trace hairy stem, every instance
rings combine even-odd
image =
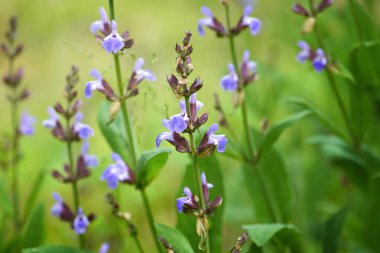
[[[123,88],[121,70],[119,56],[118,54],[114,54],[114,60],[116,72],[117,83],[119,92],[121,107],[122,114],[124,122],[125,130],[127,134],[128,139],[130,143],[130,153],[132,161],[132,165],[134,166],[136,165],[137,157],[135,149],[131,126],[128,114],[128,110],[127,105],[124,99],[122,98],[124,94],[124,90]],[[148,219],[149,225],[155,244],[157,248],[158,252],[162,252],[158,239],[157,232],[154,224],[154,220],[148,199],[144,189],[140,189],[143,201],[146,214]],[[110,16],[113,21],[115,17],[113,0],[109,0]]]
[[[262,194],[269,213],[273,222],[276,222],[277,220],[274,207],[268,193],[268,188],[262,176],[258,166],[256,165],[254,151],[254,144],[250,136],[250,132],[248,120],[246,100],[244,95],[243,97],[242,106],[241,105],[242,110],[242,114],[245,136],[249,153],[250,164],[252,165]],[[241,78],[239,68],[234,40],[234,35],[230,34],[231,28],[230,19],[229,6],[225,3],[225,8],[227,28],[229,33],[228,37],[229,41],[230,52],[233,64],[238,76],[239,82],[239,88],[244,94],[245,90],[241,81],[240,82]]]
[[[77,174],[75,169],[74,168],[75,164],[74,163],[73,152],[72,148],[71,133],[70,119],[66,116],[66,131],[68,134],[67,146],[67,150],[69,161],[70,171],[74,179],[73,180],[71,184],[72,186],[73,199],[75,210],[75,212],[78,212],[78,208],[80,208],[80,204],[79,193],[77,183]],[[85,235],[83,234],[79,234],[81,235],[78,235],[79,244],[81,249],[85,249]],[[69,101],[68,108],[70,108],[70,103]]]
[[[193,165],[194,178],[196,185],[197,195],[199,199],[201,210],[205,210],[206,208],[203,192],[201,178],[201,174],[199,166],[198,157],[196,152],[194,139],[193,134],[194,133],[189,133],[190,141],[191,152]],[[191,117],[190,107],[189,96],[185,96],[186,110],[188,116]],[[206,235],[205,242],[205,251],[206,253],[210,252],[209,241],[208,230]]]
[[[357,148],[360,147],[360,143],[350,120],[346,109],[343,100],[336,83],[332,72],[327,68],[326,71],[325,71],[332,90],[336,99],[339,108],[342,115],[350,138],[353,146]],[[326,55],[328,55],[328,51],[323,42],[322,37],[319,31],[318,22],[315,22],[314,28],[313,30],[319,47],[324,51]],[[316,18],[316,14],[313,5],[314,7],[314,2],[313,0],[309,0],[309,4],[313,17]],[[330,59],[327,60],[330,61]]]

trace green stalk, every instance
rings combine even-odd
[[[122,81],[121,69],[120,64],[119,55],[114,53],[114,60],[116,72],[117,83],[119,92],[121,107],[122,114],[124,122],[125,129],[128,139],[130,143],[130,150],[132,162],[132,166],[136,165],[137,159],[132,131],[128,114],[127,104],[123,98],[124,92]],[[148,220],[149,225],[155,244],[157,248],[158,252],[162,252],[158,239],[157,232],[154,224],[154,220],[148,198],[145,192],[145,189],[140,189],[146,213]],[[110,16],[111,20],[114,20],[115,17],[113,0],[109,0]]]
[[[198,157],[197,152],[196,154],[195,144],[194,140],[193,133],[189,133],[190,141],[191,152],[193,165],[194,178],[196,185],[197,191],[197,195],[199,199],[201,210],[205,210],[206,208],[205,200],[204,200],[202,184],[201,179],[201,174],[199,166]],[[187,115],[191,116],[190,107],[189,96],[185,96],[186,110]],[[210,252],[209,239],[208,230],[206,235],[205,242],[206,246],[205,248],[205,252],[208,253]]]
[[[277,220],[274,207],[268,193],[268,188],[263,178],[254,158],[254,145],[251,137],[250,136],[249,126],[248,119],[246,102],[245,97],[245,93],[244,95],[245,90],[241,81],[241,77],[240,75],[239,68],[234,40],[234,35],[230,34],[231,28],[229,6],[226,4],[224,4],[225,8],[227,28],[229,33],[228,35],[230,51],[231,56],[233,64],[238,76],[239,82],[239,88],[243,93],[243,100],[241,108],[242,110],[243,125],[249,153],[250,164],[251,164],[254,170],[262,194],[269,213],[273,222],[276,222]]]
[[[66,132],[68,133],[67,150],[69,161],[70,171],[74,179],[71,184],[72,186],[73,200],[74,202],[75,212],[78,212],[78,208],[80,208],[80,204],[79,193],[77,183],[77,174],[74,169],[75,164],[74,163],[73,152],[72,148],[71,135],[71,131],[70,120],[67,116],[66,121]],[[79,234],[81,235],[78,235],[79,244],[81,249],[85,249],[85,235],[83,234]],[[70,108],[70,102],[67,107]]]
[[[138,249],[139,253],[144,253],[144,251],[142,247],[141,243],[138,237],[136,236],[134,236],[134,239]]]
[[[327,68],[326,71],[325,71],[332,90],[336,99],[337,103],[344,120],[349,136],[352,142],[353,146],[357,148],[360,147],[360,144],[350,120],[346,109],[343,100],[331,71]],[[319,47],[324,51],[327,56],[328,54],[327,50],[323,42],[322,37],[320,34],[317,21],[316,21],[314,25],[314,29],[313,30],[317,40],[318,44]],[[309,0],[309,4],[313,17],[316,18],[316,14],[314,8],[314,4],[313,0]]]

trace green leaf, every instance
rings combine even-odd
[[[174,228],[161,224],[155,224],[157,231],[159,237],[163,237],[173,248],[177,253],[193,253],[194,251],[190,244],[188,240],[178,229]]]
[[[137,182],[137,188],[144,188],[148,186],[158,175],[160,171],[165,164],[168,158],[169,153],[171,153],[171,149],[165,148],[153,149],[155,150],[146,151],[140,156],[137,162],[135,172],[136,170]]]
[[[298,121],[306,116],[310,114],[310,111],[302,111],[288,117],[273,125],[267,132],[264,136],[260,144],[259,145],[259,152],[261,156],[262,156],[267,153],[267,152],[273,145],[278,139],[281,135],[283,131],[289,127],[294,123]]]
[[[44,236],[45,229],[44,214],[44,206],[43,204],[39,204],[33,211],[29,218],[27,225],[24,227],[22,237],[22,244],[23,248],[35,247],[41,244],[42,244]]]
[[[129,147],[128,141],[126,136],[125,129],[122,116],[120,113],[117,114],[112,122],[110,122],[110,118],[109,113],[111,105],[110,101],[104,101],[99,108],[97,116],[100,129],[107,142],[113,151],[117,153],[122,156],[125,161],[129,161],[128,151]]]
[[[306,111],[310,111],[312,115],[316,116],[323,125],[324,125],[332,131],[337,135],[343,138],[345,137],[345,136],[340,129],[340,128],[333,124],[334,120],[330,119],[326,114],[313,105],[307,101],[301,98],[292,98],[288,101],[292,104],[299,106],[304,110]]]
[[[225,203],[223,179],[221,166],[215,155],[213,156],[199,159],[200,171],[205,172],[208,182],[214,185],[214,187],[210,189],[210,200],[212,200],[218,196],[222,196]],[[210,229],[209,228],[210,246],[211,252],[222,252],[222,244],[223,240],[222,235],[222,228],[224,208],[224,204],[223,204],[217,208],[213,215],[208,217]],[[196,232],[196,217],[186,215],[182,213],[178,213],[177,220],[177,227],[188,239],[194,249],[198,249],[198,245],[200,238]],[[187,166],[185,174],[177,196],[179,197],[183,195],[183,188],[186,186],[190,188],[192,192],[196,192],[196,188],[194,179],[193,164]]]
[[[323,253],[333,253],[337,252],[338,247],[338,243],[341,232],[345,219],[347,212],[347,208],[343,208],[331,216],[327,221],[324,227],[323,238]]]
[[[23,249],[22,253],[92,253],[89,251],[82,250],[80,249],[63,246],[44,246],[36,248]]]
[[[274,223],[272,224],[261,224],[247,225],[243,225],[243,229],[245,229],[248,233],[250,238],[257,246],[261,247],[276,237],[285,244],[289,244],[290,241],[299,235],[299,231],[294,225],[290,224],[278,224]]]
[[[25,221],[29,215],[30,211],[33,210],[33,206],[43,184],[44,179],[46,175],[46,173],[45,169],[42,169],[37,176],[37,177],[34,182],[32,188],[28,191],[30,191],[29,195],[27,198],[25,206],[25,211],[23,220]]]

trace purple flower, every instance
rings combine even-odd
[[[55,192],[53,193],[53,197],[56,202],[51,208],[51,215],[56,217],[60,217],[64,210],[64,204],[63,200],[59,194]]]
[[[99,253],[107,253],[109,249],[109,243],[106,242],[102,244],[99,250]]]
[[[297,58],[297,60],[302,63],[309,59],[311,54],[311,49],[307,42],[303,41],[299,41],[298,43],[298,47],[302,50],[298,53]]]
[[[143,58],[138,58],[136,61],[134,68],[135,76],[136,74],[135,78],[137,79],[137,82],[141,82],[143,79],[147,79],[149,81],[154,82],[156,81],[156,77],[155,76],[151,71],[142,69],[143,65],[144,67],[144,62]]]
[[[181,197],[177,199],[177,209],[179,213],[182,213],[186,207],[187,206],[191,208],[197,209],[198,208],[198,204],[196,203],[193,195],[191,191],[188,187],[184,187],[184,194],[186,195],[185,197]]]
[[[201,11],[206,17],[199,20],[198,23],[198,31],[201,36],[204,36],[205,34],[204,27],[208,27],[213,30],[217,33],[217,36],[221,36],[225,35],[225,29],[224,27],[213,14],[211,10],[207,7],[203,6],[202,8],[201,6]]]
[[[205,202],[208,202],[209,200],[209,189],[213,187],[213,185],[209,183],[207,183],[206,176],[204,172],[203,171],[201,175],[202,189],[203,193]]]
[[[162,141],[165,140],[174,141],[173,134],[173,132],[180,133],[181,133],[187,129],[188,118],[185,113],[182,113],[171,116],[169,120],[165,118],[162,122],[163,126],[167,128],[170,132],[164,132],[157,136],[156,141],[156,146],[159,147]]]
[[[105,30],[105,26],[109,23],[107,15],[105,9],[102,7],[100,7],[99,11],[101,16],[101,20],[98,20],[92,23],[90,29],[92,33],[96,35],[98,32],[99,31],[103,31]]]
[[[92,91],[95,90],[100,90],[100,91],[104,90],[104,88],[102,82],[103,79],[101,74],[95,69],[91,69],[90,74],[95,80],[87,82],[86,84],[85,93],[85,97],[87,98],[91,98],[92,96]]]
[[[59,118],[58,114],[56,112],[53,107],[48,107],[48,113],[50,117],[49,119],[43,121],[43,125],[47,128],[49,129],[51,128],[55,128],[58,120]]]
[[[82,150],[82,155],[84,159],[86,166],[91,168],[99,166],[98,165],[98,160],[96,156],[92,154],[87,154],[87,152],[89,147],[89,143],[90,142],[86,141],[83,143]]]
[[[80,139],[87,139],[90,137],[94,136],[94,130],[88,125],[81,122],[83,118],[83,114],[81,112],[77,112],[76,116],[75,114],[75,118],[74,131],[79,134],[78,135]]]
[[[76,217],[75,218],[73,222],[73,228],[77,234],[83,234],[86,232],[87,228],[88,227],[90,223],[87,217],[83,212],[83,210],[82,208],[78,208],[78,212]]]
[[[257,72],[256,70],[257,66],[256,62],[252,61],[250,61],[250,52],[249,50],[245,50],[243,54],[243,60],[240,66],[241,70],[241,74],[243,85],[246,85],[255,80]]]
[[[23,112],[18,128],[18,132],[22,135],[26,135],[29,136],[33,135],[35,131],[34,126],[34,125],[36,122],[37,121],[36,118],[30,115],[26,112]]]
[[[196,99],[196,93],[194,93],[190,96],[189,103],[195,105],[195,109],[196,113],[204,106],[204,104]],[[181,100],[179,104],[179,105],[181,109],[182,113],[186,114],[186,104],[185,100]]]
[[[317,72],[321,72],[326,66],[327,64],[327,59],[322,49],[321,50],[320,48],[316,50],[315,56],[312,61],[313,61],[313,64],[314,68]]]
[[[225,91],[235,91],[238,87],[238,77],[235,69],[233,64],[229,63],[231,64],[228,64],[229,74],[222,77],[220,82],[222,87]]]
[[[112,30],[111,34],[104,38],[103,42],[102,44],[104,49],[109,53],[113,53],[115,54],[124,48],[124,40],[117,32],[117,25],[115,21],[114,20],[111,22],[111,26]]]
[[[117,187],[119,181],[124,182],[133,181],[133,176],[131,171],[124,161],[123,160],[117,153],[113,153],[112,158],[115,163],[116,164],[113,164],[109,165],[103,173],[100,179],[103,181],[107,181],[107,184],[109,188],[114,189]]]
[[[247,5],[244,10],[243,15],[241,21],[241,26],[244,27],[249,27],[252,35],[257,35],[260,31],[261,26],[261,22],[259,19],[252,17],[247,16],[253,11],[253,7],[251,5]]]
[[[219,153],[220,151],[221,153],[225,151],[227,142],[227,139],[224,134],[222,135],[215,135],[214,132],[216,132],[218,128],[218,125],[219,124],[215,123],[211,125],[207,133],[208,137],[208,144],[212,144],[216,146]]]

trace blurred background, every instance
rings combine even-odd
[[[41,121],[48,118],[47,107],[62,99],[65,77],[74,63],[80,70],[80,95],[83,99],[84,122],[89,123],[96,131],[95,137],[90,139],[90,153],[98,156],[100,164],[93,172],[90,179],[79,182],[82,202],[86,212],[94,211],[98,219],[90,226],[87,237],[90,247],[95,250],[105,241],[120,243],[120,238],[113,238],[116,230],[123,231],[122,246],[111,252],[135,252],[135,245],[125,229],[118,227],[105,200],[105,194],[110,191],[99,179],[102,172],[111,161],[111,152],[97,125],[96,114],[103,97],[96,93],[91,100],[85,99],[83,92],[86,82],[92,80],[89,74],[91,68],[97,68],[112,85],[116,85],[112,57],[104,51],[89,30],[90,24],[100,18],[98,8],[103,5],[108,11],[108,1],[102,0],[63,1],[57,0],[0,0],[0,34],[6,32],[9,16],[16,15],[19,19],[19,29],[18,40],[25,45],[25,51],[15,64],[25,68],[24,84],[31,90],[31,98],[20,106],[39,119],[35,136],[23,138],[21,143],[24,156],[20,166],[22,199],[26,196],[31,183],[42,169],[49,175],[52,169],[61,169],[61,164],[67,159],[66,146],[52,137],[50,131],[43,128]],[[204,81],[204,86],[197,98],[204,103],[203,112],[209,111],[209,123],[217,121],[217,114],[213,107],[213,94],[218,93],[231,122],[237,133],[242,133],[241,112],[233,107],[233,95],[222,90],[219,83],[220,77],[228,73],[227,64],[231,61],[227,40],[217,38],[210,30],[206,30],[206,36],[202,37],[197,33],[197,20],[203,17],[200,11],[201,6],[207,5],[224,23],[224,10],[219,1],[151,0],[115,0],[115,13],[119,31],[129,30],[135,44],[122,59],[123,79],[129,78],[136,57],[143,57],[147,67],[157,76],[158,81],[154,83],[145,82],[141,85],[140,94],[128,101],[139,152],[155,148],[155,137],[165,130],[161,123],[162,118],[178,113],[178,102],[166,82],[166,75],[175,72],[175,43],[181,40],[186,29],[192,31],[194,77],[198,76]],[[231,1],[232,23],[238,22],[245,3],[252,3],[255,8],[251,16],[261,19],[263,26],[259,35],[254,37],[246,30],[236,40],[240,62],[244,49],[250,50],[252,59],[258,63],[259,80],[248,88],[249,122],[258,128],[265,117],[271,124],[294,112],[295,108],[287,101],[292,97],[300,97],[313,102],[341,127],[343,122],[325,75],[316,73],[309,64],[299,64],[295,58],[298,52],[297,41],[303,38],[315,47],[316,43],[312,34],[305,36],[301,34],[303,19],[290,11],[294,0],[250,1]],[[320,150],[309,142],[309,137],[315,133],[324,131],[322,125],[312,118],[306,118],[287,131],[276,146],[284,158],[291,188],[294,222],[303,233],[303,238],[309,252],[319,252],[318,235],[319,226],[349,198],[349,189],[342,183],[343,177],[339,170],[334,170],[328,160],[323,157]],[[259,222],[252,213],[240,164],[226,157],[218,155],[222,165],[225,183],[224,249],[228,249],[234,245],[238,235],[242,233],[241,225]],[[159,177],[147,190],[156,222],[174,226],[176,222],[176,199],[179,195],[178,189],[186,167],[190,162],[185,155],[173,152]],[[343,63],[347,60],[347,54],[356,40],[346,0],[336,0],[334,5],[320,16],[320,26],[330,54]],[[68,226],[50,215],[50,208],[53,203],[52,192],[58,192],[71,204],[71,186],[59,183],[47,174],[37,201],[44,203],[46,220],[45,229],[44,244],[78,245],[76,235]],[[131,213],[134,223],[138,225],[145,248],[153,247],[139,193],[131,186],[123,186],[117,190],[122,198],[122,209]],[[5,98],[8,91],[5,85],[0,85],[0,132],[10,132],[10,106]],[[0,72],[5,73],[8,67],[4,55],[0,55]],[[374,1],[372,13],[380,13],[380,1]]]

